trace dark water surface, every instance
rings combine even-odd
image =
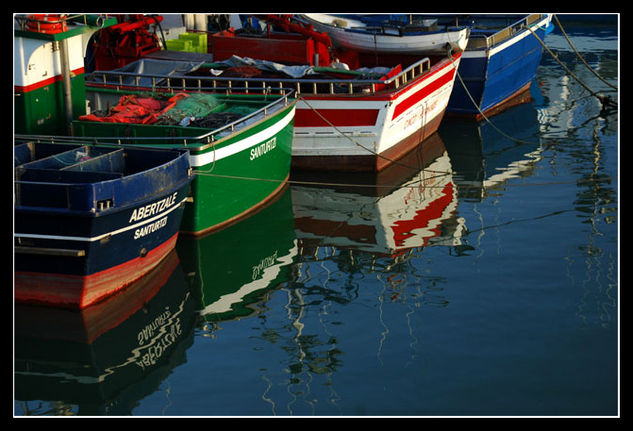
[[[438,134],[424,144],[405,163],[419,169],[392,169],[375,180],[373,187],[311,186],[295,182],[274,205],[228,229],[199,240],[181,238],[176,251],[158,270],[123,296],[82,313],[15,306],[14,415],[182,416],[619,416],[619,166],[618,111],[602,111],[599,104],[545,52],[531,89],[532,100],[490,119],[497,129],[523,142],[507,139],[489,124],[446,118]],[[618,24],[562,21],[566,32],[590,65],[611,84],[618,85]],[[601,91],[609,89],[580,63],[558,28],[546,38],[547,44],[588,87]],[[327,180],[339,183],[358,183],[359,179],[338,176]]]

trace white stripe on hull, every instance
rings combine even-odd
[[[289,124],[294,118],[296,106],[287,113],[285,117],[280,120],[269,127],[259,132],[244,139],[222,148],[216,150],[212,150],[201,154],[190,155],[190,163],[193,168],[200,167],[231,156],[248,149],[273,137]]]

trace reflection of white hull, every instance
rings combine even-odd
[[[464,228],[462,220],[458,221],[458,228],[447,235],[442,232],[441,225],[454,214],[457,206],[456,188],[452,180],[450,160],[446,152],[439,158],[389,195],[379,198],[351,193],[336,192],[330,189],[292,186],[292,198],[298,239],[318,239],[323,244],[357,249],[384,254],[393,255],[411,248],[433,245],[458,245]]]
[[[302,16],[318,31],[327,33],[336,46],[354,51],[408,54],[414,54],[445,53],[447,43],[459,47],[460,50],[464,50],[468,41],[469,30],[465,28],[457,29],[450,31],[433,31],[401,35],[397,34],[373,33],[366,30],[367,26],[361,21],[324,14],[306,14]],[[346,27],[334,25],[334,22],[338,22]]]
[[[273,282],[279,275],[283,267],[287,266],[293,263],[294,259],[298,253],[296,239],[293,246],[286,255],[280,256],[275,256],[275,264],[264,268],[253,281],[245,284],[235,291],[221,296],[217,301],[207,305],[199,312],[201,315],[227,313],[233,310],[234,305],[240,303],[248,295],[254,292],[270,288]]]

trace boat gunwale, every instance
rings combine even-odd
[[[353,27],[342,29],[355,34],[363,34],[373,36],[394,37],[399,38],[415,36],[424,36],[449,33],[461,33],[470,29],[466,26],[454,26],[439,30],[404,32],[400,34],[392,34],[384,32],[385,26],[378,26],[374,27],[365,27],[365,29],[361,28]],[[397,26],[387,26],[387,28],[400,28]],[[377,30],[383,30],[381,32]]]
[[[401,37],[406,36],[428,35],[437,33],[458,32],[468,29],[467,25],[460,25],[446,26],[442,29],[425,31],[423,30],[398,34],[399,35],[385,33],[385,29],[397,29],[406,28],[408,25],[399,25],[395,24],[389,25],[370,25],[358,20],[354,18],[346,18],[344,14],[329,15],[327,14],[302,14],[301,18],[307,21],[341,32],[363,33],[368,35]],[[330,16],[333,20],[339,18],[354,23],[358,23],[362,25],[356,25],[344,27],[339,27],[331,22],[321,21],[314,17],[315,15],[324,16]]]
[[[14,35],[21,37],[56,42],[89,32],[97,31],[117,24],[117,19],[106,14],[81,14],[73,14],[54,20],[41,20],[21,14],[14,15],[14,19],[19,27],[14,29]],[[64,24],[68,25],[68,29],[57,33],[51,33],[29,30],[27,28],[27,21],[48,24]],[[69,25],[74,23],[75,27]]]
[[[58,214],[102,216],[112,213],[126,210],[136,205],[142,200],[136,195],[120,204],[116,204],[106,209],[98,209],[98,188],[102,185],[109,185],[113,187],[118,183],[134,181],[143,181],[144,177],[161,171],[178,169],[179,165],[184,164],[188,166],[186,174],[181,174],[168,186],[164,189],[175,190],[179,189],[192,180],[192,171],[189,162],[190,152],[176,148],[167,149],[153,148],[147,150],[174,153],[170,159],[164,162],[146,169],[116,178],[83,182],[43,181],[13,179],[14,195],[14,211]],[[25,205],[20,203],[19,193],[15,192],[15,188],[23,184],[43,185],[68,189],[72,188],[86,194],[91,195],[94,199],[91,207],[84,209],[71,209],[68,204],[68,195],[66,207],[60,207],[41,205]],[[115,151],[119,150],[123,151],[129,149],[124,147],[111,144],[100,145],[96,148],[108,147]],[[83,143],[76,143],[78,150],[91,145]],[[54,145],[58,144],[45,142],[35,142],[35,144]],[[74,171],[91,173],[96,171]],[[129,148],[138,151],[139,147]],[[16,169],[25,164],[23,164],[15,167]],[[55,157],[55,153],[48,157]],[[56,169],[44,169],[54,171]],[[22,144],[27,145],[29,141]]]
[[[160,149],[188,150],[192,153],[205,151],[213,147],[223,144],[227,141],[247,132],[251,129],[259,126],[264,122],[270,120],[296,105],[297,100],[291,97],[294,90],[292,90],[277,99],[255,111],[230,123],[197,136],[188,136],[174,137],[170,136],[142,137],[136,137],[130,138],[114,136],[80,136],[20,135],[24,138],[38,140],[48,139],[62,142],[71,141],[82,141],[86,143],[97,143],[101,145],[107,145],[137,148]],[[242,128],[236,128],[240,123],[244,123],[260,115],[264,114],[251,124],[247,124]],[[215,135],[231,129],[233,127],[232,133],[214,140]],[[132,139],[136,141],[153,141],[149,143],[120,143],[127,139]],[[185,126],[146,125],[140,124],[144,127],[181,127],[186,130]],[[166,143],[160,143],[160,141],[173,141],[177,139],[184,141],[180,144]],[[206,140],[206,142],[186,142],[190,141],[201,141]],[[96,123],[90,121],[84,123]],[[272,106],[273,112],[269,111]]]
[[[489,30],[483,29],[471,28],[469,40],[467,45],[465,51],[483,51],[499,47],[502,44],[517,37],[525,32],[529,32],[529,29],[535,26],[540,28],[540,23],[549,19],[548,14],[528,14],[501,29],[495,28]],[[496,16],[486,15],[485,18],[492,19],[497,18],[501,19],[506,17],[504,16],[494,17]],[[489,32],[495,31],[491,34],[483,34],[484,31]],[[512,28],[517,28],[517,32],[512,32]]]

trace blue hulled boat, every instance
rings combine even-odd
[[[442,16],[438,17],[439,23],[449,21],[468,25],[470,29],[470,37],[458,70],[459,76],[456,80],[447,109],[448,114],[471,117],[481,120],[484,116],[488,117],[509,107],[514,100],[520,100],[520,95],[528,90],[533,79],[541,59],[543,48],[541,43],[534,34],[542,41],[553,28],[551,22],[552,14],[532,14],[528,15],[488,15]]]
[[[71,144],[25,142],[14,147],[14,271],[15,299],[19,302],[30,302],[81,309],[107,298],[145,275],[160,263],[175,246],[192,177],[188,151]]]

